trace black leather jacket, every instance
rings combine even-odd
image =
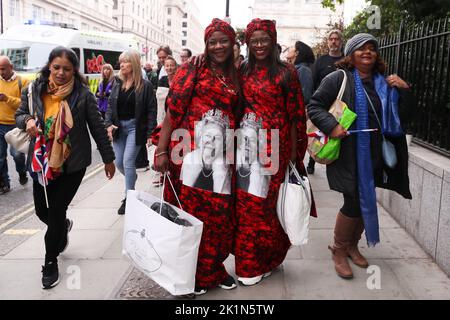
[[[69,157],[64,164],[64,172],[71,173],[76,172],[89,166],[92,162],[91,153],[91,141],[87,126],[95,141],[104,163],[112,163],[115,159],[114,151],[108,137],[107,132],[96,102],[95,96],[91,93],[87,87],[76,81],[74,87],[72,94],[67,99],[70,107],[74,123],[73,127],[69,133],[69,137],[71,144],[71,152]],[[34,81],[32,98],[34,111],[41,123],[44,123],[44,105],[41,97],[45,88],[45,84],[41,81]],[[15,114],[17,126],[22,129],[26,129],[26,120],[30,118],[28,102],[28,87],[22,91],[21,102],[20,106]],[[32,138],[27,162],[29,167],[34,147],[34,142]]]
[[[157,119],[157,104],[154,90],[152,85],[149,81],[145,80],[141,91],[135,93],[135,108],[136,130],[136,145],[144,145],[147,141],[157,124],[156,117]],[[105,124],[107,128],[111,125],[120,126],[118,115],[118,109],[117,104],[122,82],[117,76],[108,101],[108,108],[105,117]]]

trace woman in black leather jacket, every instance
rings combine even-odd
[[[108,179],[112,178],[115,172],[114,159],[114,154],[110,143],[94,96],[86,85],[86,81],[79,71],[79,62],[75,53],[70,49],[63,47],[57,47],[51,52],[47,63],[43,68],[32,86],[32,104],[35,116],[30,114],[28,103],[28,89],[23,90],[20,107],[16,113],[16,122],[18,127],[26,130],[32,139],[30,145],[28,156],[28,165],[30,174],[33,178],[33,194],[36,213],[40,220],[47,225],[47,231],[45,235],[45,244],[46,250],[45,263],[42,269],[42,285],[44,289],[51,288],[59,282],[59,275],[57,261],[58,255],[65,250],[68,244],[68,234],[73,224],[72,220],[66,218],[66,211],[81,183],[87,167],[91,164],[91,144],[87,126],[97,144],[105,166],[105,172]]]
[[[107,128],[109,137],[113,141],[113,145],[116,156],[116,164],[118,169],[125,177],[125,196],[119,209],[117,214],[125,214],[126,194],[128,190],[134,190],[137,177],[136,170],[136,158],[141,148],[145,148],[151,133],[156,126],[157,110],[157,105],[155,95],[152,84],[148,81],[142,78],[140,59],[139,52],[132,50],[121,53],[119,58],[120,66],[120,71],[111,92],[105,119],[105,124]]]

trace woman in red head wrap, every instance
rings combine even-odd
[[[235,127],[235,112],[238,104],[239,82],[234,64],[233,47],[235,40],[235,33],[230,24],[215,18],[205,31],[205,62],[199,67],[184,63],[177,71],[166,101],[168,109],[162,126],[160,139],[155,154],[155,169],[160,172],[169,171],[184,210],[201,220],[204,225],[198,256],[195,294],[204,294],[209,288],[220,287],[224,289],[232,289],[236,287],[235,280],[226,272],[223,262],[230,254],[233,237],[233,229],[230,219],[234,209],[231,186],[234,173],[225,157],[227,149],[231,144],[227,144],[226,131]],[[184,128],[182,144],[186,145],[186,139],[190,139],[187,148],[189,152],[185,152],[180,161],[168,156],[179,141],[170,141],[172,131]],[[169,187],[165,188],[165,199],[176,205],[176,201]],[[190,137],[186,137],[185,132],[189,132]]]
[[[305,110],[301,88],[295,68],[280,61],[277,46],[277,36],[275,23],[269,20],[254,19],[247,27],[245,39],[249,49],[249,58],[242,66],[240,72],[243,95],[245,99],[244,115],[240,123],[240,129],[242,134],[238,136],[236,171],[237,188],[236,193],[236,219],[237,223],[234,252],[238,280],[245,285],[254,285],[270,274],[272,270],[282,263],[291,244],[278,219],[276,209],[279,188],[284,179],[289,160],[295,163],[304,172],[302,161],[307,147]],[[270,161],[266,163],[260,155],[270,154]],[[278,146],[272,135],[279,134]],[[261,133],[267,130],[267,138]]]

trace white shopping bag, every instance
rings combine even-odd
[[[134,191],[130,190],[127,194],[123,241],[123,254],[141,271],[173,295],[182,295],[194,292],[198,252],[203,228],[203,223],[191,215],[178,208],[163,201],[159,198],[142,191]],[[169,205],[178,213],[179,217],[188,221],[193,226],[184,226],[171,221],[149,207],[155,203],[164,203]]]
[[[292,245],[302,245],[308,243],[309,224],[311,205],[311,190],[308,178],[299,174],[294,165],[290,162],[286,171],[285,180],[280,187],[277,204],[277,212],[279,220],[284,230],[288,236]],[[299,184],[289,183],[289,177],[292,172],[294,174]]]

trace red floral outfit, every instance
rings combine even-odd
[[[279,152],[279,168],[269,177],[255,178],[248,180],[247,176],[253,175],[252,170],[240,171],[238,159],[237,164],[237,190],[236,209],[237,229],[235,237],[235,252],[236,274],[240,277],[250,278],[261,275],[272,270],[282,263],[291,244],[280,224],[277,217],[276,207],[279,189],[284,179],[291,152],[291,139],[290,132],[291,124],[295,121],[297,125],[299,141],[297,145],[298,162],[302,162],[305,153],[307,144],[305,110],[300,84],[295,69],[290,66],[285,70],[284,75],[279,75],[271,82],[268,73],[268,67],[257,67],[247,76],[241,75],[242,88],[246,104],[241,127],[267,129],[267,149],[269,153]],[[279,130],[279,151],[271,147],[271,132],[274,128]],[[282,86],[282,77],[287,78],[286,85]],[[257,143],[261,143],[261,135]],[[238,141],[238,151],[241,146]]]
[[[217,75],[210,69],[205,66],[197,68],[189,64],[184,64],[177,71],[167,99],[167,104],[171,117],[172,130],[185,129],[191,134],[191,152],[186,152],[183,156],[183,164],[175,164],[171,159],[169,171],[184,210],[196,217],[204,223],[202,237],[199,251],[196,276],[196,286],[206,288],[216,287],[228,276],[223,263],[230,253],[233,237],[233,230],[231,220],[234,207],[231,187],[232,183],[233,169],[224,163],[225,155],[222,149],[225,138],[225,132],[222,140],[217,134],[219,129],[234,129],[235,118],[233,112],[238,102],[238,96],[231,80],[226,77]],[[166,186],[165,197],[168,201],[177,205],[170,188]],[[205,157],[212,161],[212,170],[203,166]],[[176,146],[178,142],[172,142],[171,151]],[[215,143],[216,148],[212,151],[212,147],[209,143]]]

